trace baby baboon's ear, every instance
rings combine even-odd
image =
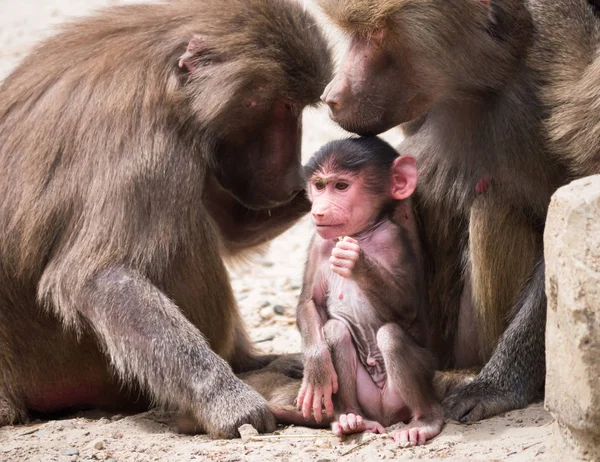
[[[417,171],[415,158],[411,156],[401,156],[394,161],[391,170],[391,194],[394,199],[399,200],[405,199],[411,196],[415,189],[417,184]]]

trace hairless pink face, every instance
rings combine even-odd
[[[346,236],[353,236],[375,225],[386,202],[404,200],[411,196],[417,185],[417,172],[415,159],[410,156],[401,156],[394,161],[390,169],[390,177],[378,179],[386,184],[383,193],[375,193],[365,184],[365,180],[370,174],[366,171],[351,173],[329,168],[325,166],[313,173],[308,182],[307,191],[312,204],[311,213],[319,236],[324,239],[333,239]]]
[[[310,180],[309,187],[309,195],[312,202],[312,207],[311,211],[318,234],[324,239],[334,239],[344,236],[352,236],[366,229],[374,223],[380,210],[380,204],[374,203],[375,199],[368,193],[363,185],[364,181],[363,177],[342,172],[326,171],[317,172]]]

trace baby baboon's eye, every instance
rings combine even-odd
[[[324,189],[325,187],[325,183],[321,181],[316,181],[314,184],[316,190],[320,191]]]

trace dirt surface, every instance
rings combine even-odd
[[[24,426],[5,427],[0,429],[0,461],[67,461],[86,460],[143,461],[207,460],[224,461],[249,461],[284,460],[296,461],[421,459],[480,460],[558,460],[560,448],[554,444],[552,419],[539,403],[524,410],[515,411],[472,425],[447,424],[441,435],[424,447],[401,449],[388,437],[366,434],[340,442],[328,430],[314,430],[298,427],[283,427],[276,433],[243,440],[214,441],[203,435],[189,436],[177,434],[171,415],[153,411],[133,416],[111,415],[88,412],[54,421],[36,421]],[[265,352],[297,352],[300,347],[300,339],[295,325],[294,310],[300,288],[302,268],[311,228],[308,217],[272,243],[267,253],[230,269],[236,296],[252,337]],[[70,17],[84,14],[95,8],[121,2],[113,0],[0,0],[0,79],[4,78],[25,54],[36,46],[36,42],[51,34],[54,26]],[[306,111],[303,153],[305,159],[326,141],[344,136],[344,132],[329,121],[326,112],[322,109]],[[401,139],[397,130],[383,135],[388,141],[397,142]]]

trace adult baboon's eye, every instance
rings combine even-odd
[[[337,190],[343,191],[347,189],[348,189],[349,185],[348,183],[344,182],[337,182],[335,186]]]

